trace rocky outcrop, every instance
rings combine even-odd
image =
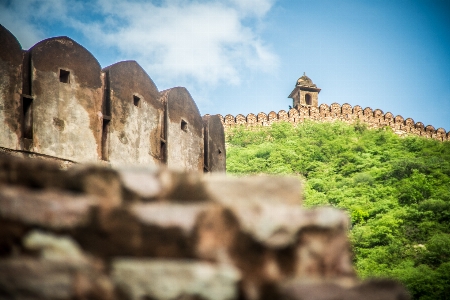
[[[347,237],[349,221],[345,212],[331,208],[302,209],[301,204],[301,183],[297,178],[261,176],[241,178],[170,171],[166,169],[148,169],[130,168],[114,169],[91,165],[78,165],[62,171],[57,164],[36,159],[29,160],[8,156],[0,156],[0,298],[11,299],[354,299],[372,297],[369,299],[408,299],[408,295],[402,286],[390,280],[362,282],[357,278],[352,265],[351,250]]]

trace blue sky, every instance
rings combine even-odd
[[[345,103],[378,109],[428,124],[450,130],[450,0],[296,0],[241,0],[211,1],[166,0],[153,1],[95,0],[91,1],[29,0],[0,0],[0,22],[16,36],[25,50],[41,40],[49,37],[66,35],[77,41],[93,53],[103,68],[121,60],[136,60],[148,73],[160,90],[176,86],[185,86],[194,98],[202,114],[243,114],[287,110],[292,101],[287,98],[297,79],[305,72],[322,90],[319,96],[319,103]]]

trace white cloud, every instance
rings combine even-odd
[[[107,19],[114,19],[116,30],[110,30],[111,23],[97,23],[95,38],[117,48],[124,54],[135,57],[145,68],[164,80],[168,78],[192,77],[202,83],[216,84],[220,81],[236,84],[241,80],[239,73],[242,68],[265,69],[276,64],[276,57],[261,43],[252,29],[242,24],[243,19],[254,13],[248,6],[236,5],[229,2],[210,1],[206,2],[168,1],[159,6],[149,3],[99,0],[99,4]],[[266,10],[271,1],[260,1],[262,9],[257,12],[259,17]],[[87,31],[92,31],[91,24],[85,24],[82,28]]]
[[[226,1],[212,0],[195,1],[179,0],[167,0],[158,5],[146,1],[98,0],[94,4],[90,3],[88,9],[98,11],[90,12],[98,18],[94,19],[84,17],[80,2],[73,1],[69,2],[53,0],[42,1],[36,0],[24,0],[18,5],[15,1],[0,14],[0,22],[6,19],[16,28],[23,27],[18,38],[23,41],[33,39],[25,34],[42,37],[42,32],[36,24],[57,20],[82,32],[87,38],[115,48],[125,57],[135,59],[148,71],[151,76],[163,81],[178,79],[193,80],[200,84],[214,85],[220,82],[237,85],[242,79],[240,74],[249,69],[267,71],[273,69],[277,63],[277,58],[259,38],[254,28],[243,21],[254,19],[261,20],[273,5],[273,0],[230,0]]]
[[[263,0],[265,1],[257,0],[231,0],[229,1],[237,7],[238,7],[241,12],[259,17],[263,17],[271,8],[275,1],[276,0]]]

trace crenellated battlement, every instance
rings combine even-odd
[[[342,121],[350,124],[358,121],[362,123],[367,124],[369,128],[381,128],[387,126],[391,127],[396,134],[401,135],[405,135],[409,134],[431,138],[442,141],[450,140],[450,131],[446,132],[444,128],[435,129],[431,124],[426,126],[421,122],[416,122],[411,118],[406,119],[399,115],[395,116],[390,112],[385,113],[379,109],[374,110],[369,107],[363,108],[358,105],[353,107],[347,103],[341,105],[337,103],[333,103],[330,105],[322,104],[318,107],[314,106],[298,106],[287,111],[281,110],[277,113],[272,111],[268,114],[261,112],[256,115],[251,113],[246,116],[239,114],[235,116],[229,114],[223,117],[219,115],[223,123],[225,130],[239,126],[251,127],[264,126],[269,126],[273,123],[283,121],[295,124],[301,123],[307,120],[322,122],[327,122]]]

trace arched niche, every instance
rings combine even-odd
[[[305,95],[305,104],[308,105],[312,105],[312,99],[311,94],[307,93]]]

